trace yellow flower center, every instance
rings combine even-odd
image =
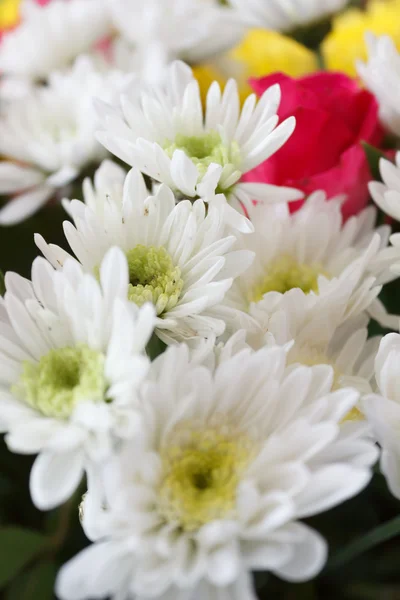
[[[272,291],[284,293],[294,288],[298,288],[302,289],[304,293],[314,292],[318,292],[318,275],[325,274],[321,266],[317,264],[312,265],[301,263],[294,258],[288,255],[284,255],[272,261],[268,268],[267,274],[257,284],[253,289],[251,294],[250,301],[255,302],[259,302],[265,294]]]
[[[229,144],[223,142],[219,133],[214,130],[199,136],[186,136],[179,133],[173,142],[165,141],[164,148],[167,154],[172,157],[176,149],[182,150],[193,162],[196,166],[200,176],[204,175],[211,164],[216,163],[223,167],[230,166],[233,173],[241,161],[238,143],[234,141]]]
[[[107,386],[104,374],[104,355],[84,345],[75,347],[67,347],[50,350],[46,355],[42,356],[37,364],[26,360],[23,364],[23,370],[18,382],[12,388],[12,392],[23,401],[48,417],[61,418],[68,418],[81,401],[104,402]]]
[[[365,420],[365,418],[362,412],[356,407],[356,406],[352,408],[342,420],[341,422],[344,423],[350,421],[360,421]]]
[[[135,247],[126,253],[128,263],[130,283],[128,290],[128,294],[129,300],[140,306],[147,302],[152,302],[156,309],[157,315],[162,314],[165,310],[170,310],[178,303],[183,287],[183,281],[181,277],[181,269],[173,263],[172,259],[164,247],[145,246],[140,244]]]
[[[253,455],[254,447],[252,441],[245,435],[222,428],[212,428],[193,430],[182,432],[182,439],[167,447],[162,453],[163,469],[164,474],[160,489],[160,510],[167,521],[174,522],[187,531],[192,531],[213,520],[227,518],[235,514],[237,488],[243,473]]]

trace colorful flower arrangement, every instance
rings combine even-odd
[[[344,600],[399,597],[400,487],[400,0],[224,0],[0,0],[0,284],[0,519],[0,587],[6,600],[262,600],[266,598]]]

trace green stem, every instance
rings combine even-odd
[[[351,561],[357,557],[378,545],[395,537],[400,535],[400,515],[390,521],[374,529],[369,533],[350,544],[343,550],[334,555],[325,568],[324,573],[332,571]]]
[[[152,361],[165,351],[166,347],[166,346],[158,337],[154,332],[147,346],[146,350],[147,354]]]
[[[73,511],[78,512],[78,507],[76,495],[74,495],[71,499],[62,506],[59,511],[59,520],[57,528],[53,535],[50,538],[49,542],[49,546],[52,552],[56,553],[61,546],[62,546],[69,531],[71,518]]]
[[[71,498],[60,507],[57,511],[57,524],[52,533],[48,536],[47,541],[43,549],[42,556],[49,558],[53,558],[62,547],[70,531],[72,521],[74,514],[78,520],[79,505],[85,488],[81,484]]]

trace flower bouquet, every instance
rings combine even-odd
[[[0,429],[0,591],[5,600],[261,600],[265,598],[358,600],[399,598],[400,515],[400,4],[399,0],[227,0],[0,0],[0,268]]]

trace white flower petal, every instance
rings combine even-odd
[[[290,561],[283,566],[275,570],[275,573],[286,580],[296,582],[306,581],[316,576],[321,570],[326,562],[327,554],[327,545],[325,541],[319,534],[308,527],[298,523],[295,527],[300,540],[296,543],[293,556]]]
[[[30,488],[32,499],[35,505],[42,510],[48,510],[61,504],[69,499],[78,486],[83,476],[84,455],[82,449],[78,449],[70,452],[58,453],[47,451],[42,452],[36,459],[32,468],[30,479]]]
[[[54,192],[54,188],[44,187],[39,187],[31,191],[22,194],[8,201],[6,205],[0,209],[0,225],[15,225],[29,217],[42,207],[51,197]]]

